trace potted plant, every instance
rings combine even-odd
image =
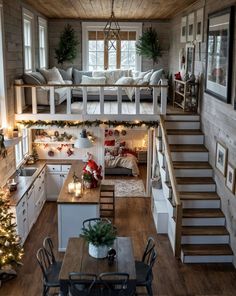
[[[83,182],[84,187],[88,189],[90,189],[92,186],[93,177],[91,173],[87,172],[84,172],[82,176]]]
[[[81,235],[89,244],[89,255],[95,258],[103,258],[107,257],[107,254],[109,249],[113,244],[116,237],[116,229],[111,223],[103,221],[98,221],[97,223],[93,224],[89,224],[87,228],[82,228],[82,235]]]

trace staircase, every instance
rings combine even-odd
[[[181,201],[183,206],[181,241],[181,260],[185,263],[205,263],[232,262],[233,258],[233,253],[229,244],[230,240],[229,234],[225,226],[225,217],[221,209],[220,199],[216,192],[216,185],[213,176],[213,171],[211,166],[208,161],[209,153],[204,144],[204,135],[200,128],[200,120],[199,115],[166,115],[165,122],[170,151],[177,183],[177,188],[180,194]],[[167,179],[166,184],[170,187]],[[173,207],[173,217],[174,215],[174,205]]]

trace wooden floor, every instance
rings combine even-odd
[[[167,235],[157,235],[154,226],[150,211],[150,198],[117,198],[116,218],[115,222],[120,236],[132,236],[135,258],[140,258],[144,248],[146,240],[148,236],[153,236],[156,242],[158,254],[158,259],[154,268],[154,280],[153,282],[154,296],[195,296],[199,295],[210,296],[232,296],[236,295],[236,272],[232,265],[228,264],[214,264],[202,265],[198,264],[192,265],[185,265],[174,258]],[[57,247],[57,210],[56,203],[51,203],[46,204],[37,222],[34,226],[25,244],[25,251],[24,264],[19,271],[19,274],[17,278],[5,284],[0,290],[0,296],[37,296],[42,295],[41,272],[36,262],[35,255],[38,248],[41,247],[43,239],[46,235],[51,235]],[[64,255],[61,253],[57,256],[62,259]],[[146,295],[143,291],[138,295]]]

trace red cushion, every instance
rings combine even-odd
[[[105,140],[104,145],[107,146],[115,146],[115,140]]]

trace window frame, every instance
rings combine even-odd
[[[22,18],[23,36],[23,46],[24,64],[24,71],[25,73],[29,73],[33,71],[35,68],[35,53],[34,26],[34,15],[30,10],[23,8],[22,11]],[[25,32],[25,21],[27,21],[30,25],[30,47],[29,45],[30,51],[30,59],[27,61],[31,63],[31,68],[30,66],[27,70],[26,67],[26,53],[25,46],[26,48],[25,41],[25,37],[26,39]]]
[[[39,54],[39,67],[42,68],[47,68],[48,66],[48,25],[47,20],[41,17],[38,17],[38,36]],[[41,27],[45,30],[44,37],[44,47],[41,47],[41,40],[40,31]],[[44,49],[44,63],[42,63],[41,56],[41,49]]]
[[[15,146],[15,158],[16,168],[19,168],[23,162],[25,156],[29,155],[29,130],[26,128],[24,128],[21,130],[22,136],[20,140]],[[27,148],[24,152],[24,141],[26,141],[26,146]],[[24,131],[26,131],[26,134],[24,134]]]
[[[83,70],[88,71],[89,67],[88,54],[89,49],[88,46],[88,32],[91,31],[98,31],[103,30],[106,24],[105,22],[100,22],[96,23],[92,22],[82,22],[82,41],[83,39],[82,48],[82,49]],[[119,22],[119,24],[121,31],[135,31],[136,33],[136,40],[137,42],[142,33],[142,23],[138,23],[134,22],[134,23]],[[141,71],[142,58],[138,55],[136,55],[136,61],[135,70],[137,71]],[[104,65],[106,64],[104,59]]]
[[[7,126],[7,109],[6,90],[6,74],[5,69],[6,69],[5,65],[5,61],[4,38],[4,32],[3,9],[2,0],[0,0],[0,82],[1,80],[0,89],[0,128],[6,128]]]

